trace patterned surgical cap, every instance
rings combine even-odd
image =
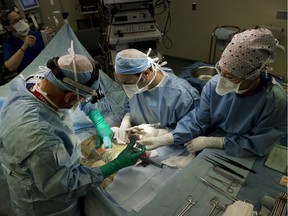
[[[219,61],[219,65],[223,70],[232,74],[240,78],[245,78],[249,76],[254,71],[260,68],[270,56],[270,60],[274,60],[275,57],[276,41],[272,34],[270,30],[262,28],[259,29],[255,29],[247,30],[243,32],[236,34],[232,39],[223,52]]]

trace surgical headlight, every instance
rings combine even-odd
[[[74,80],[66,75],[71,73],[71,77],[73,77],[75,72],[67,71],[60,68],[57,62],[59,58],[60,57],[56,57],[51,59],[47,62],[47,67],[51,69],[52,70],[45,73],[45,78],[47,79],[58,87],[65,91],[72,91],[77,92],[82,96],[85,98],[89,98],[90,103],[94,103],[98,102],[102,97],[103,99],[104,95],[101,90],[99,78],[99,72],[100,66],[96,65],[91,61],[92,66],[93,64],[93,68],[92,72],[78,73],[82,75],[84,74],[84,78],[89,79],[85,83],[81,83]]]

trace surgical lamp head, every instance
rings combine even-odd
[[[264,70],[269,63],[272,63],[275,57],[275,52],[277,41],[273,36],[271,31],[267,29],[263,28],[257,29],[252,29],[236,34],[232,39],[223,52],[219,61],[217,64],[221,69],[234,75],[239,78],[246,78],[252,80],[258,77],[260,73]]]
[[[104,96],[101,91],[99,77],[99,73],[100,65],[97,64],[90,60],[86,57],[82,55],[76,54],[73,57],[70,54],[60,57],[55,57],[47,61],[47,67],[51,70],[44,74],[44,77],[50,82],[58,87],[64,91],[72,91],[77,93],[83,97],[87,98],[91,96],[91,103],[94,103],[100,100]]]

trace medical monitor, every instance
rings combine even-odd
[[[38,0],[18,0],[22,10],[24,11],[33,9],[39,7],[39,5]]]

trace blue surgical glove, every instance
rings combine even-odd
[[[96,130],[96,148],[99,148],[103,142],[104,145],[104,148],[107,149],[112,148],[112,142],[111,140],[113,133],[111,129],[101,114],[98,110],[91,110],[88,115],[89,119],[93,122],[94,125]]]

